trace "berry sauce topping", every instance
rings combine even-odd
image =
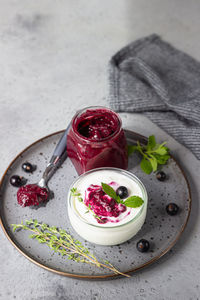
[[[22,206],[22,207],[29,206],[37,206],[41,203],[46,201],[48,196],[48,192],[46,188],[42,188],[35,184],[30,184],[19,188],[18,192],[17,193],[17,198],[18,204]]]
[[[90,208],[94,213],[97,217],[98,215],[97,222],[100,223],[107,223],[108,221],[117,223],[120,220],[116,218],[121,215],[120,214],[126,211],[126,206],[122,204],[117,203],[114,199],[107,195],[103,190],[101,186],[97,185],[90,185],[87,189],[85,194],[85,198],[84,202],[86,206]],[[117,219],[111,221],[110,217],[113,217]]]
[[[117,129],[119,124],[115,117],[110,113],[106,111],[101,111],[100,109],[98,115],[97,113],[93,115],[85,115],[83,120],[80,120],[80,121],[77,128],[79,133],[83,136],[91,140],[96,141],[100,141],[108,137],[114,133]]]

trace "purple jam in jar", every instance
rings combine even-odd
[[[126,140],[119,116],[110,109],[102,107],[91,107],[83,110],[76,114],[72,120],[72,122],[67,139],[67,153],[75,167],[79,175],[91,169],[102,167],[114,167],[123,169],[127,169],[128,164],[127,145]]]

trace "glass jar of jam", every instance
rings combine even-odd
[[[122,126],[121,120],[115,112],[105,107],[89,107],[80,111],[73,117],[67,139],[67,153],[75,167],[79,175],[91,169],[102,167],[114,167],[123,169],[127,169],[128,164],[127,145],[126,140]]]

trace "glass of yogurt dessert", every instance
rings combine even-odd
[[[120,117],[113,111],[107,108],[94,106],[86,108],[80,111],[73,117],[67,139],[67,153],[75,167],[79,175],[91,169],[102,167],[115,167],[123,169],[127,169],[128,164],[127,145]]]
[[[148,199],[146,190],[143,184],[136,176],[129,172],[118,168],[99,168],[87,172],[78,177],[78,179],[72,184],[68,196],[68,215],[72,226],[77,233],[83,238],[89,242],[101,245],[116,245],[125,242],[131,238],[141,229],[146,217]],[[132,196],[136,196],[143,200],[141,205],[134,208],[125,206],[122,202],[126,203],[126,200]],[[116,195],[120,196],[120,203],[106,193],[103,188],[104,184],[110,186]]]

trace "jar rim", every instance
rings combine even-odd
[[[111,109],[107,107],[101,106],[89,106],[80,110],[76,113],[72,119],[71,124],[71,129],[76,136],[81,140],[87,142],[85,143],[90,143],[99,144],[103,143],[115,137],[119,134],[122,127],[122,122],[120,117],[116,112]],[[111,113],[115,118],[118,122],[118,126],[115,132],[114,132],[110,135],[104,138],[103,138],[99,141],[90,139],[80,134],[76,128],[75,123],[76,119],[82,115],[82,114],[88,110],[96,110],[99,109],[103,109]]]
[[[68,204],[72,210],[75,215],[80,219],[80,215],[78,215],[72,205],[72,199],[71,192],[70,192],[73,187],[82,177],[86,176],[91,173],[103,170],[109,170],[119,172],[126,175],[127,176],[132,179],[138,184],[141,189],[143,197],[144,203],[142,206],[142,207],[138,214],[132,219],[131,220],[120,225],[112,226],[108,226],[96,225],[88,222],[83,218],[81,218],[81,221],[90,226],[94,228],[103,229],[123,228],[121,227],[126,226],[131,223],[138,219],[147,205],[148,199],[148,197],[146,189],[144,185],[138,177],[132,173],[126,170],[121,169],[112,167],[103,167],[101,168],[96,168],[88,171],[80,175],[71,185],[69,189],[68,196]]]

